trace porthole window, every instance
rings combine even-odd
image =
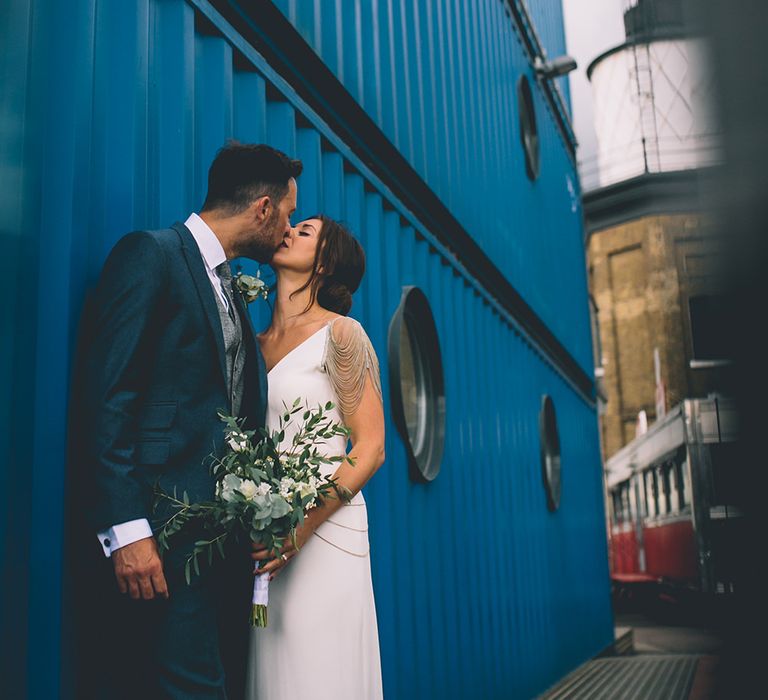
[[[517,88],[520,134],[521,141],[525,157],[526,171],[529,179],[535,180],[540,172],[540,155],[539,138],[532,92],[527,77],[523,75],[518,81]]]
[[[545,395],[542,399],[541,409],[539,416],[539,425],[541,449],[541,465],[547,504],[550,511],[555,511],[559,507],[561,491],[561,468],[560,445],[554,404],[550,396]]]
[[[397,428],[407,448],[411,480],[426,482],[433,480],[439,472],[443,451],[445,431],[445,401],[442,363],[436,327],[427,298],[421,290],[415,287],[404,287],[399,306],[390,324],[388,342],[390,370],[390,388],[393,416]]]

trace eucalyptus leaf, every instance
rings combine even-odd
[[[287,501],[278,494],[271,494],[271,516],[274,518],[279,518],[291,512],[291,508]]]

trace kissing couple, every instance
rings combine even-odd
[[[81,342],[84,376],[77,386],[83,431],[76,456],[84,479],[73,487],[87,492],[85,511],[91,534],[81,546],[94,548],[93,576],[86,584],[92,595],[91,697],[105,698],[366,699],[382,697],[378,636],[370,566],[366,508],[361,489],[384,461],[384,421],[378,362],[365,330],[348,315],[366,265],[361,245],[342,224],[320,213],[291,226],[303,164],[268,146],[230,142],[218,152],[208,172],[208,192],[201,210],[167,229],[129,233],[117,242],[105,262],[93,298],[88,334]],[[209,457],[224,450],[225,432],[217,412],[223,409],[243,420],[243,430],[278,429],[281,414],[299,396],[310,406],[335,404],[328,415],[348,429],[349,439],[339,434],[320,446],[326,456],[349,455],[353,462],[338,461],[327,468],[351,499],[328,499],[310,510],[279,556],[257,543],[228,541],[224,558],[217,556],[187,583],[184,565],[200,533],[180,533],[161,554],[152,522],[154,488],[187,493],[192,502],[212,501],[215,487]],[[271,266],[277,276],[270,325],[259,334],[253,330],[244,292],[234,282],[230,261],[243,256]],[[248,621],[255,570],[270,577],[270,627],[252,630]]]

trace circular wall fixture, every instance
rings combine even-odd
[[[553,512],[559,507],[561,492],[561,466],[560,445],[554,404],[550,396],[544,395],[542,399],[541,408],[539,416],[539,426],[541,450],[541,467],[548,509]]]
[[[534,180],[540,175],[540,155],[539,138],[532,92],[527,78],[524,74],[518,79],[517,87],[520,133],[521,142],[525,156],[526,170],[529,179]]]
[[[444,446],[445,428],[445,403],[443,369],[437,331],[429,303],[423,292],[418,287],[404,287],[400,303],[390,323],[388,339],[391,402],[394,422],[407,447],[410,478],[418,482],[429,482],[436,477],[440,469]]]

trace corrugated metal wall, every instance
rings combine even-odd
[[[566,38],[563,8],[563,0],[515,0],[525,5],[548,56],[551,59],[567,53]],[[562,93],[570,111],[571,107],[570,85],[568,77],[557,79],[558,86]],[[508,0],[498,0],[504,2]]]
[[[591,372],[593,362],[587,309],[584,304],[585,266],[572,264],[583,252],[583,230],[575,165],[554,122],[552,112],[536,82],[519,27],[514,23],[505,0],[342,0],[322,2],[277,0],[277,4],[328,66],[489,255],[584,368]],[[542,166],[540,178],[533,184],[527,179],[520,141],[516,81],[524,73],[532,83],[540,137]],[[564,34],[560,0],[538,0],[530,4],[548,51],[554,56],[564,53]]]
[[[245,41],[203,0],[138,0],[129,4],[100,0],[11,0],[0,7],[0,170],[3,174],[0,213],[0,284],[3,290],[0,405],[1,493],[3,691],[47,699],[68,688],[69,651],[61,620],[66,611],[66,581],[62,573],[67,399],[74,341],[82,301],[111,245],[128,230],[166,225],[200,206],[208,163],[226,137],[269,142],[303,159],[298,217],[321,210],[347,221],[363,240],[370,266],[352,313],[364,323],[380,355],[387,385],[386,333],[403,285],[416,284],[426,292],[435,313],[446,373],[447,442],[441,474],[431,485],[409,483],[404,447],[389,419],[386,464],[367,489],[386,697],[530,697],[612,640],[597,428],[594,411],[520,333],[480,280],[472,279],[443,247]],[[580,225],[562,189],[566,174],[576,178],[561,141],[540,104],[543,156],[542,178],[532,186],[525,178],[514,113],[503,87],[529,68],[515,52],[514,32],[499,3],[481,3],[486,48],[504,60],[507,72],[492,86],[478,84],[477,75],[490,74],[465,42],[478,35],[458,30],[456,14],[465,3],[434,3],[431,22],[444,22],[442,31],[413,30],[416,15],[398,19],[410,34],[388,50],[410,70],[419,62],[408,51],[439,51],[438,64],[465,63],[454,95],[429,71],[410,74],[412,96],[447,100],[448,110],[388,110],[399,95],[382,60],[380,81],[359,78],[367,110],[380,110],[384,131],[397,128],[397,144],[483,244],[586,367],[590,360]],[[553,396],[559,417],[563,460],[563,502],[557,514],[547,512],[539,465],[538,410],[542,393]],[[331,23],[327,16],[310,37],[337,48],[336,61],[350,60],[330,28],[347,31],[348,14]],[[358,49],[387,43],[384,29],[359,33]],[[285,3],[293,14],[329,3]],[[407,4],[381,2],[377,6],[399,14]],[[267,320],[264,304],[255,311],[260,326]],[[492,98],[494,121],[481,119]],[[480,132],[490,139],[481,143],[463,136]]]

